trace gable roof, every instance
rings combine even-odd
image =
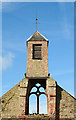
[[[46,38],[41,34],[37,31],[33,34],[33,35],[28,38],[27,41],[47,41],[48,43],[48,39]]]

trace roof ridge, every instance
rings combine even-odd
[[[48,41],[48,39],[42,35],[39,31],[36,30],[34,33],[34,34],[31,35],[27,40],[28,41],[32,38],[35,33],[36,34],[37,33],[47,41]]]
[[[39,31],[38,33],[48,41],[48,39],[43,36]]]

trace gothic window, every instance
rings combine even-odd
[[[37,112],[37,98],[35,94],[31,94],[29,98],[29,114],[32,114]]]
[[[29,99],[29,113],[32,114],[36,114],[34,113],[39,114],[47,114],[47,98],[45,89],[42,87],[40,83],[39,83],[35,84],[35,86],[30,90]],[[45,103],[45,107],[44,105]]]
[[[42,57],[42,44],[33,44],[33,59],[41,59]]]
[[[39,114],[47,114],[47,96],[45,94],[41,94],[39,97]]]

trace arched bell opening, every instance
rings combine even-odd
[[[29,95],[29,114],[47,114],[47,96],[46,92],[44,88],[40,83],[36,83],[31,89]]]

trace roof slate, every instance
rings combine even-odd
[[[46,38],[37,31],[31,36],[31,37],[26,40],[29,41],[48,41],[48,39]]]

